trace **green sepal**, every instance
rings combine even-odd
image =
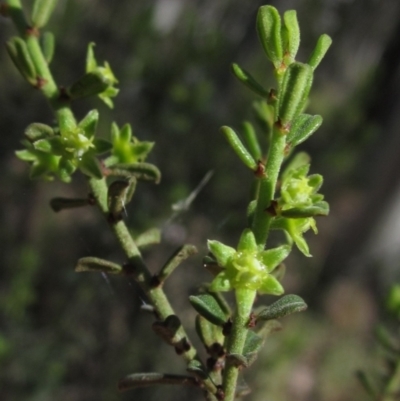
[[[332,43],[332,40],[329,35],[323,34],[319,37],[316,46],[311,55],[309,59],[307,64],[311,66],[313,70],[319,65]]]
[[[225,136],[228,142],[237,155],[244,164],[249,168],[254,171],[257,169],[257,163],[251,154],[245,147],[234,130],[227,126],[223,126],[220,130]]]
[[[191,296],[189,298],[190,303],[199,314],[217,326],[221,326],[225,324],[227,320],[227,317],[217,301],[212,294],[202,294],[201,295]]]
[[[53,12],[58,0],[35,0],[32,11],[31,17],[32,25],[37,28],[41,28],[46,25]]]
[[[287,135],[287,143],[292,147],[294,147],[305,141],[307,139],[320,127],[323,121],[322,117],[320,115],[316,115],[300,114],[294,120]]]
[[[280,211],[280,215],[284,217],[291,218],[302,218],[320,216],[328,216],[330,208],[328,203],[324,201],[320,201],[313,204],[309,206],[292,208],[291,209],[287,209]]]
[[[287,245],[283,245],[278,247],[266,250],[259,253],[259,257],[263,263],[268,268],[268,272],[271,273],[289,254],[291,250],[291,247]]]
[[[197,248],[193,245],[189,244],[185,244],[175,251],[173,255],[172,255],[161,269],[157,276],[158,282],[163,283],[182,262],[191,256],[196,254],[198,252]]]
[[[123,164],[125,163],[111,165],[113,166],[108,169],[108,175],[127,177],[134,177],[142,181],[148,181],[155,182],[157,185],[161,179],[161,173],[159,169],[155,165],[148,163],[141,162],[143,163]]]
[[[95,149],[95,153],[98,155],[103,154],[110,151],[112,148],[112,143],[107,140],[100,138],[96,138],[93,140],[93,144]]]
[[[262,282],[262,284],[258,290],[261,294],[268,294],[278,296],[283,294],[284,293],[284,289],[280,282],[271,274]]]
[[[291,64],[295,59],[300,43],[300,30],[297,18],[297,14],[295,10],[289,10],[284,13],[283,18],[284,24],[282,28],[282,37],[284,57],[284,61],[286,65]]]
[[[254,159],[258,161],[262,159],[262,153],[261,149],[255,130],[253,126],[250,122],[246,121],[245,121],[242,126],[243,126],[243,137],[249,151],[253,157]]]
[[[68,88],[68,93],[72,100],[79,99],[91,96],[95,96],[100,94],[104,92],[112,83],[106,76],[99,71],[93,70],[94,71],[88,72],[79,79],[73,84]]]
[[[59,170],[58,173],[61,180],[65,182],[69,182],[71,180],[71,176],[76,170],[76,165],[70,160],[66,158],[61,158],[58,166]]]
[[[131,374],[119,380],[117,387],[119,391],[126,391],[131,389],[140,387],[153,386],[159,384],[180,385],[199,387],[198,380],[196,377],[180,375],[159,373],[153,372],[149,373],[139,373]]]
[[[216,259],[219,266],[224,267],[228,262],[230,258],[236,254],[236,250],[235,249],[220,242],[215,240],[208,240],[208,250],[213,254]]]
[[[261,84],[260,84],[252,77],[250,73],[243,69],[237,64],[233,62],[232,67],[232,71],[233,73],[237,79],[251,90],[257,94],[263,97],[268,97],[269,93],[267,90],[263,88]]]
[[[53,33],[48,31],[47,31],[42,34],[41,39],[41,46],[43,54],[44,57],[48,65],[49,64],[50,64],[53,58],[55,49],[55,38]]]
[[[25,41],[18,37],[12,37],[6,44],[6,48],[11,59],[18,70],[25,79],[33,86],[37,86],[37,75],[35,66],[31,57]]]
[[[263,345],[264,341],[262,337],[250,330],[248,330],[243,350],[243,355],[245,358],[247,362],[247,367],[251,365],[256,359]]]
[[[313,70],[309,65],[297,62],[293,62],[286,70],[283,79],[278,105],[278,116],[282,125],[287,126],[301,113],[305,105],[312,84],[313,76]]]
[[[101,167],[100,163],[96,157],[89,152],[85,154],[84,154],[79,162],[79,168],[84,174],[88,176],[96,179],[100,179],[103,178],[102,168]]]
[[[86,206],[91,204],[89,199],[87,198],[78,199],[57,197],[50,200],[50,206],[54,212],[58,212],[63,210],[81,207]]]
[[[161,240],[161,230],[157,228],[151,228],[142,233],[135,238],[135,242],[138,247],[141,248],[156,244],[159,244]]]
[[[257,204],[257,202],[256,200],[252,200],[249,204],[247,208],[247,214],[248,226],[252,226],[254,216]]]
[[[217,343],[218,344],[223,344],[224,340],[224,335],[223,335],[221,326],[215,325],[201,315],[196,316],[195,326],[196,332],[208,352],[212,351],[212,346]]]
[[[123,270],[122,266],[112,262],[100,258],[94,257],[85,257],[79,259],[75,268],[75,272],[102,272],[110,274],[122,274]]]
[[[254,253],[258,251],[258,246],[253,232],[249,229],[244,229],[240,237],[237,249],[238,252],[245,252]]]
[[[284,317],[291,314],[303,311],[307,309],[307,305],[302,298],[297,295],[293,294],[289,294],[284,296],[256,314],[256,322],[260,321],[264,321],[276,319]]]
[[[33,123],[29,125],[28,126],[24,132],[25,137],[31,142],[34,142],[38,140],[48,138],[53,136],[54,132],[53,128],[45,124],[39,123]]]
[[[276,8],[268,5],[259,8],[257,16],[257,30],[259,38],[266,54],[269,59],[274,65],[275,69],[279,69],[281,65],[283,57],[283,49],[281,33],[281,18]]]

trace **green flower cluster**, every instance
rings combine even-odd
[[[240,238],[237,250],[212,239],[208,243],[209,250],[214,256],[218,264],[222,269],[213,280],[210,286],[210,291],[226,291],[243,289],[257,291],[264,294],[281,295],[284,291],[282,286],[274,275],[274,272],[277,267],[288,255],[290,251],[290,246],[286,245],[267,250],[262,250],[257,244],[253,232],[249,229],[245,229]]]

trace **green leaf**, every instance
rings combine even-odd
[[[32,11],[31,19],[32,21],[32,25],[37,28],[41,28],[46,25],[53,12],[58,0],[35,0]]]
[[[191,360],[187,366],[186,370],[196,376],[198,379],[203,380],[208,378],[208,374],[205,369],[202,365],[200,361],[194,359],[192,360]]]
[[[103,154],[110,151],[112,149],[112,145],[111,142],[101,138],[96,138],[93,140],[93,144],[95,148],[95,153],[98,155]]]
[[[282,210],[280,213],[283,217],[292,218],[304,218],[318,216],[327,216],[329,213],[329,205],[326,201],[321,201],[305,207],[300,207]]]
[[[53,128],[45,124],[39,123],[31,123],[25,130],[24,134],[29,140],[31,142],[37,141],[37,140],[51,137],[55,134]]]
[[[79,122],[78,127],[82,128],[84,132],[86,137],[90,139],[94,137],[95,135],[99,117],[99,113],[98,110],[94,109],[94,110],[89,111],[85,117]]]
[[[99,258],[95,257],[85,257],[79,259],[75,268],[75,272],[102,272],[110,274],[122,274],[123,270],[122,266],[104,259]]]
[[[112,83],[109,79],[100,72],[96,70],[88,72],[77,81],[67,90],[72,100],[77,99],[98,95],[104,92]]]
[[[224,340],[224,337],[222,333],[222,327],[215,325],[201,315],[197,315],[195,324],[196,332],[208,352],[212,351],[212,346],[216,344],[223,344]]]
[[[25,41],[18,37],[14,37],[6,43],[6,46],[8,53],[14,64],[17,68],[23,77],[33,86],[37,85],[37,76],[36,69],[28,49]]]
[[[161,173],[158,168],[154,165],[149,163],[141,163],[125,164],[121,163],[119,164],[115,164],[108,169],[108,175],[120,176],[125,177],[135,177],[139,180],[146,181],[152,181],[158,184],[161,179]]]
[[[247,366],[250,366],[256,359],[262,347],[264,342],[263,338],[252,331],[248,330],[243,351],[243,356],[246,358],[247,362]]]
[[[289,294],[291,295],[286,295],[259,312],[256,317],[256,321],[264,321],[271,320],[284,317],[291,314],[303,311],[307,308],[307,305],[302,298],[294,294]]]
[[[51,32],[47,31],[42,34],[41,39],[41,45],[43,53],[43,55],[48,65],[49,64],[50,64],[53,58],[55,49],[55,41],[54,34]]]
[[[216,300],[213,295],[209,294],[203,294],[195,296],[190,296],[189,299],[190,302],[197,312],[212,323],[221,326],[226,323],[227,317]]]
[[[232,71],[236,78],[251,90],[257,94],[263,97],[268,98],[269,94],[269,92],[265,89],[252,77],[250,73],[243,69],[237,64],[233,62],[232,67]]]
[[[300,114],[294,120],[290,128],[289,132],[287,136],[287,142],[293,147],[298,145],[303,142],[311,136],[321,125],[323,121],[322,117],[320,115],[316,115]]]
[[[147,246],[160,243],[161,239],[161,233],[160,229],[156,228],[152,228],[147,230],[135,238],[135,242],[136,244],[139,248],[143,248]]]
[[[269,5],[260,7],[257,16],[257,31],[262,45],[267,56],[277,70],[281,66],[283,55],[283,50],[281,32],[281,19],[279,13],[275,7]]]
[[[300,30],[297,18],[297,14],[295,10],[288,10],[283,14],[284,25],[282,29],[283,48],[285,56],[285,61],[287,65],[288,65],[294,61],[300,44]]]
[[[237,155],[244,164],[254,172],[257,168],[257,163],[249,152],[245,147],[234,130],[227,126],[223,126],[220,130],[225,136],[228,142]]]
[[[159,283],[163,283],[181,263],[185,260],[191,256],[196,254],[198,252],[196,247],[193,245],[185,244],[174,252],[174,253],[168,260],[162,268],[157,276]]]
[[[224,292],[231,291],[233,288],[230,280],[227,275],[225,271],[223,271],[217,275],[213,280],[209,287],[209,291],[212,292]]]
[[[255,130],[253,126],[250,122],[246,121],[243,124],[243,136],[246,144],[250,152],[254,159],[255,160],[260,161],[262,158],[262,153],[261,149]]]
[[[284,75],[281,92],[280,92],[278,108],[278,116],[283,126],[287,126],[302,112],[312,84],[313,76],[312,68],[306,64],[294,62],[287,69]]]
[[[93,178],[99,179],[103,178],[102,169],[101,171],[101,166],[97,158],[92,155],[88,153],[84,155],[79,163],[79,168],[84,174],[89,176]]]
[[[308,62],[308,66],[309,64],[313,69],[314,70],[320,63],[321,62],[332,43],[332,40],[328,35],[324,34],[319,37],[316,46],[312,53]]]

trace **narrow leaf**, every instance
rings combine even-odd
[[[48,64],[50,64],[53,58],[55,49],[55,41],[54,34],[51,32],[47,31],[42,34],[41,41],[41,45],[43,53],[44,56],[47,63]]]
[[[58,0],[35,0],[33,7],[32,12],[31,18],[33,26],[37,28],[40,28],[46,25],[53,12]]]
[[[95,257],[86,257],[79,259],[75,268],[75,272],[102,272],[110,274],[119,274],[123,273],[123,269],[121,265],[99,258]]]
[[[290,130],[287,136],[287,142],[293,147],[298,145],[303,142],[311,136],[321,125],[323,121],[322,117],[320,115],[316,115],[300,114],[294,120],[290,128]]]
[[[159,169],[155,165],[148,163],[140,162],[142,163],[122,164],[115,164],[111,167],[108,168],[108,175],[117,176],[128,177],[135,176],[138,180],[147,181],[152,181],[158,184],[161,179],[161,173]]]
[[[203,294],[195,296],[190,296],[189,299],[190,302],[197,312],[212,323],[216,325],[222,325],[226,323],[227,317],[214,297],[210,294]]]
[[[279,213],[284,217],[291,218],[302,218],[318,216],[327,216],[329,213],[329,205],[326,201],[321,201],[306,207],[298,208],[294,208],[283,210]]]
[[[236,78],[251,90],[257,94],[261,96],[266,98],[269,96],[269,92],[265,89],[252,77],[250,73],[243,69],[237,64],[233,62],[232,67],[232,71]]]
[[[147,246],[160,243],[161,239],[161,233],[160,229],[156,228],[152,228],[144,232],[135,238],[135,242],[136,244],[139,248],[143,248]]]
[[[283,16],[284,24],[282,35],[283,39],[283,48],[285,55],[288,59],[289,64],[294,61],[300,44],[300,30],[297,18],[297,14],[295,10],[290,10],[285,12]]]
[[[264,320],[270,320],[279,318],[298,312],[305,310],[307,306],[303,299],[296,295],[293,294],[284,296],[257,314],[256,319],[257,321]]]
[[[320,63],[321,62],[332,43],[332,40],[328,35],[324,34],[319,37],[316,46],[312,53],[308,62],[308,66],[309,64],[313,69],[314,70]]]
[[[67,209],[76,208],[86,206],[91,204],[88,198],[77,199],[65,198],[58,197],[56,198],[51,199],[50,204],[51,207],[54,212],[58,212]]]
[[[250,122],[246,121],[243,124],[243,137],[246,144],[250,152],[254,159],[258,161],[262,159],[262,153],[261,149],[255,130],[253,126]]]

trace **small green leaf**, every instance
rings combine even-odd
[[[95,148],[95,153],[98,155],[103,154],[110,151],[112,149],[112,145],[111,142],[101,138],[96,138],[93,140],[93,144]]]
[[[302,298],[293,294],[283,296],[283,297],[258,313],[256,317],[256,321],[262,321],[271,320],[284,317],[288,315],[302,311],[306,309],[307,305]]]
[[[233,288],[230,280],[225,271],[224,270],[218,274],[213,280],[209,287],[209,291],[212,292],[224,292],[231,291]]]
[[[316,46],[312,53],[308,62],[308,66],[309,64],[315,71],[315,69],[320,63],[321,62],[332,43],[332,40],[328,35],[324,34],[319,37]]]
[[[48,138],[53,136],[54,132],[53,128],[45,124],[39,123],[31,123],[25,130],[24,135],[28,138],[30,142],[33,142],[42,139]]]
[[[161,269],[157,277],[160,283],[163,283],[181,263],[185,260],[191,256],[196,254],[198,252],[196,247],[193,245],[185,244],[176,251],[169,259],[166,263]]]
[[[79,122],[78,127],[82,128],[84,132],[86,137],[90,139],[94,137],[95,135],[99,117],[99,113],[98,110],[94,109],[94,110],[89,111],[83,119]]]
[[[53,58],[55,49],[55,41],[54,34],[51,32],[47,31],[42,34],[41,39],[41,45],[44,57],[48,65],[49,64],[50,64]]]
[[[266,54],[277,70],[281,66],[283,55],[283,50],[281,32],[281,19],[279,13],[275,7],[269,5],[260,7],[257,16],[257,30],[259,38]]]
[[[10,57],[21,74],[31,85],[35,86],[37,83],[37,75],[35,66],[33,62],[25,41],[21,38],[17,37],[14,37],[6,43],[6,47]]]
[[[278,112],[278,116],[283,126],[287,126],[302,112],[312,84],[313,76],[312,68],[308,65],[297,62],[293,62],[287,69],[284,75],[281,92],[279,97]]]
[[[269,92],[265,89],[252,77],[250,73],[243,69],[237,64],[233,62],[232,67],[232,71],[236,78],[251,90],[257,94],[263,97],[267,97],[269,96]]]
[[[282,31],[283,47],[285,57],[285,61],[287,65],[288,65],[294,61],[300,44],[300,30],[297,18],[297,14],[295,10],[290,10],[285,12],[283,16],[284,24]]]
[[[157,167],[152,164],[143,162],[141,163],[125,164],[121,163],[119,164],[115,164],[107,170],[109,171],[108,175],[120,176],[127,177],[135,177],[139,180],[146,181],[152,181],[158,184],[161,179],[161,173]]]
[[[327,216],[329,213],[329,204],[324,201],[320,201],[309,206],[303,207],[299,207],[282,210],[280,213],[283,217],[292,218],[303,218],[319,216]]]
[[[255,130],[253,126],[250,122],[246,121],[243,124],[243,136],[246,144],[250,152],[254,159],[258,161],[262,159],[262,153],[261,149]]]
[[[247,362],[247,366],[249,366],[255,361],[257,357],[259,352],[263,346],[264,340],[262,337],[250,330],[248,330],[243,351],[243,356],[246,358]]]
[[[290,128],[290,130],[287,136],[287,142],[293,147],[298,145],[303,142],[311,136],[321,125],[323,121],[322,117],[320,115],[316,115],[300,114],[294,120]]]
[[[110,261],[95,257],[85,257],[79,259],[75,268],[75,272],[102,272],[110,274],[122,274],[123,270],[122,266],[119,265]]]
[[[58,0],[35,0],[32,11],[31,20],[33,26],[37,28],[41,28],[46,25],[53,12]]]
[[[90,154],[86,154],[84,155],[83,155],[80,162],[79,163],[79,168],[84,174],[96,179],[100,179],[104,177],[103,176],[101,166],[97,158]]]
[[[112,83],[109,79],[100,72],[96,70],[88,72],[72,85],[68,90],[71,99],[78,99],[98,95],[105,91]]]
[[[221,127],[221,132],[224,134],[230,145],[242,162],[249,168],[254,171],[257,169],[257,163],[249,152],[245,147],[234,130],[227,126]]]
[[[197,315],[196,318],[195,326],[197,334],[205,347],[208,351],[216,343],[223,343],[224,338],[221,327],[215,325],[201,315]]]
[[[143,248],[147,246],[160,243],[161,239],[161,233],[160,229],[156,228],[152,228],[148,230],[147,230],[135,238],[135,242],[136,244],[139,248]]]
[[[202,294],[195,296],[190,296],[189,299],[190,302],[197,312],[212,323],[216,325],[222,325],[226,323],[227,317],[216,300],[213,295],[209,294]]]
[[[125,208],[126,197],[129,186],[129,181],[123,180],[118,180],[111,183],[108,188],[108,193],[107,197],[108,201],[108,207],[111,214],[117,219],[120,217]]]
[[[205,369],[202,365],[200,361],[193,359],[195,360],[191,360],[187,366],[186,370],[196,376],[198,379],[203,380],[207,379],[208,378],[208,374]]]

